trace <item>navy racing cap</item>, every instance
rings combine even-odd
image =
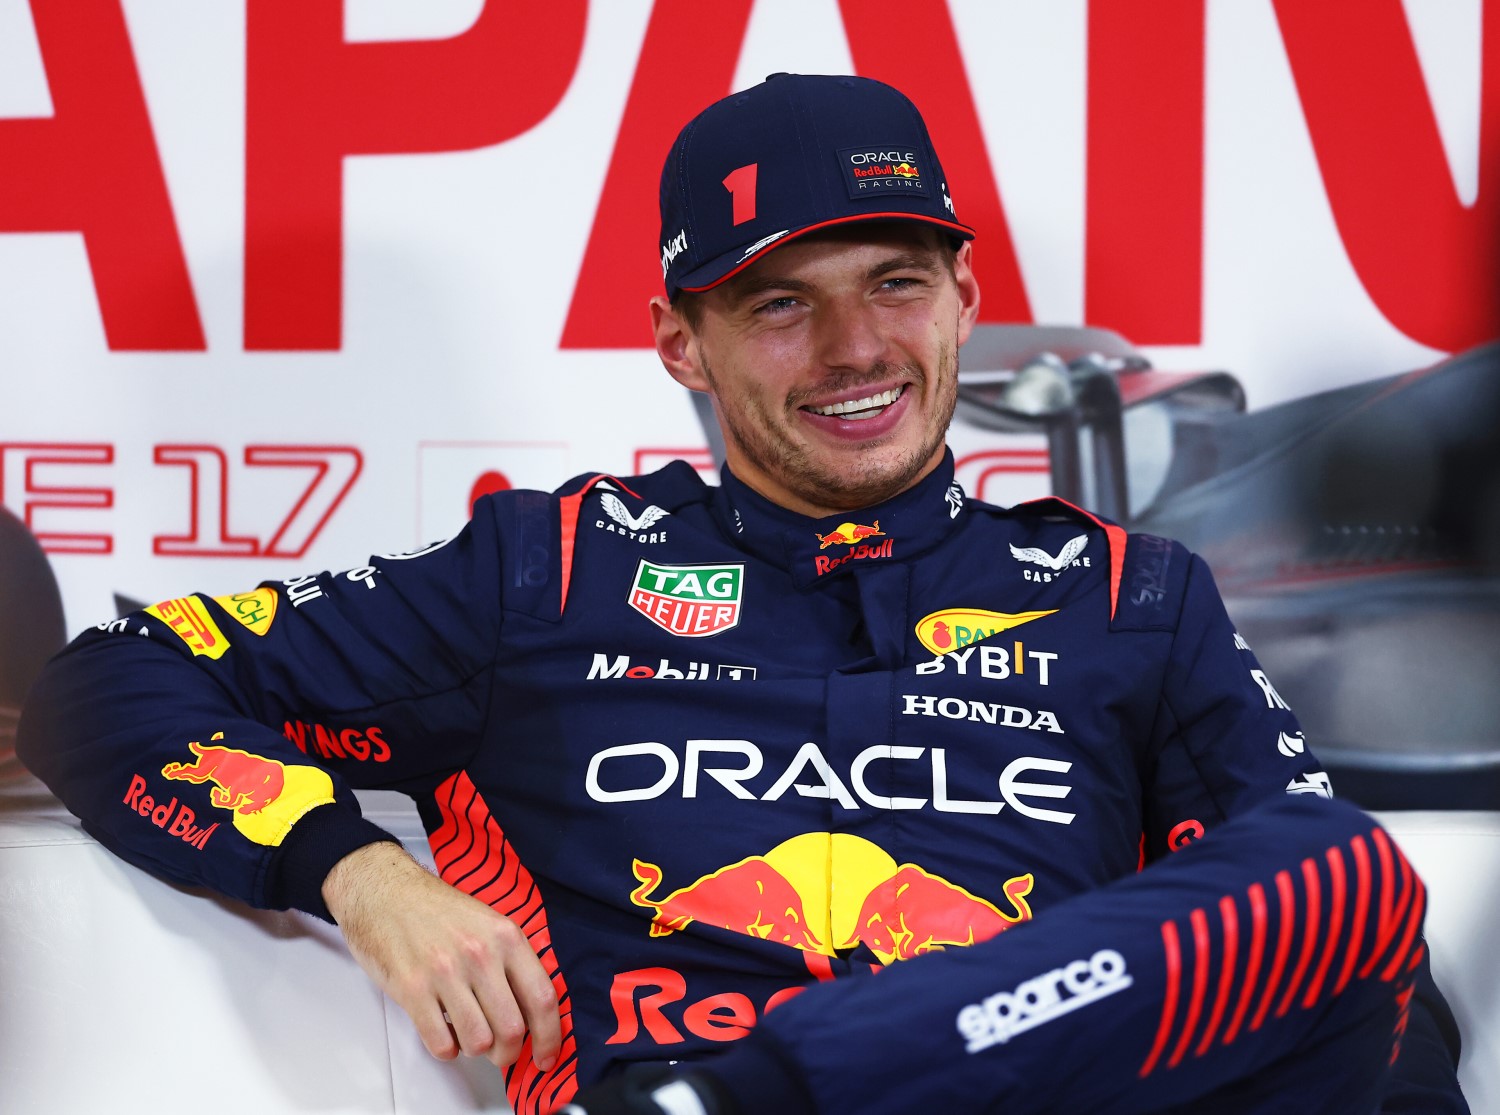
[[[972,239],[973,229],[957,221],[946,180],[921,115],[909,99],[893,87],[866,77],[775,74],[760,84],[712,104],[681,130],[663,168],[660,190],[661,259],[668,296],[713,288],[767,252],[802,235],[847,222],[913,220],[939,226],[960,239]]]

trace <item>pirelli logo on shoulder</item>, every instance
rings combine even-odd
[[[631,607],[658,626],[674,635],[689,637],[702,637],[717,634],[735,627],[739,623],[744,575],[744,564],[662,565],[641,559],[627,599]]]
[[[146,612],[169,626],[173,631],[190,649],[194,656],[206,656],[216,660],[228,650],[229,642],[202,603],[194,595],[160,602],[145,608]]]

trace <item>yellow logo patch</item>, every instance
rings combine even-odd
[[[200,601],[194,596],[166,600],[148,607],[146,611],[168,625],[188,646],[195,656],[205,655],[215,660],[222,656],[230,644]]]
[[[244,626],[259,637],[267,633],[274,621],[278,600],[275,590],[268,588],[259,588],[251,591],[213,599]]]
[[[248,839],[264,846],[279,846],[294,824],[312,808],[335,801],[330,775],[316,767],[287,764],[216,743],[224,737],[222,732],[214,734],[209,745],[191,741],[187,746],[194,756],[192,763],[170,762],[161,769],[167,779],[199,784],[212,783],[209,802],[216,808],[233,811],[232,824]]]
[[[976,609],[953,608],[931,613],[919,620],[914,630],[922,645],[934,654],[941,655],[968,645],[1001,632],[1055,613],[1057,609],[1032,611],[1019,613],[1005,613]]]

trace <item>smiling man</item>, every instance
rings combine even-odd
[[[687,387],[710,394],[725,437],[727,464],[737,477],[781,506],[815,517],[872,505],[907,489],[939,465],[957,397],[957,346],[967,338],[977,314],[978,296],[966,242],[957,252],[939,233],[919,225],[880,222],[820,231],[782,246],[707,292],[680,295],[677,308],[660,296],[651,305],[658,350],[669,372]]]
[[[650,304],[658,353],[671,376],[713,399],[728,457],[719,488],[680,462],[647,477],[582,476],[558,490],[486,496],[455,540],[231,597],[183,596],[83,635],[50,666],[22,720],[22,755],[111,848],[165,877],[337,920],[355,957],[404,1009],[435,1056],[485,1055],[503,1067],[517,1112],[823,1115],[941,1111],[1461,1112],[1453,1022],[1427,973],[1422,885],[1383,829],[1336,801],[1294,718],[1229,620],[1205,564],[1173,541],[1134,534],[1055,499],[1006,510],[967,499],[943,442],[956,400],[957,356],[980,305],[969,240],[921,117],[902,93],[866,78],[780,75],[707,108],[678,137],[661,179],[663,294]],[[361,817],[350,786],[400,788],[418,801],[441,881]],[[169,798],[197,827],[169,823]]]

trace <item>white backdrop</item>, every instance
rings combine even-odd
[[[0,499],[42,539],[61,583],[70,630],[114,615],[113,592],[149,601],[196,589],[220,594],[452,534],[478,484],[552,487],[582,470],[638,472],[681,452],[706,463],[704,439],[689,402],[647,349],[645,300],[658,284],[654,182],[670,134],[706,102],[775,71],[870,73],[905,86],[932,122],[960,219],[979,226],[988,320],[1099,324],[1125,333],[1165,369],[1228,368],[1247,386],[1252,408],[1415,367],[1500,334],[1500,133],[1500,16],[1476,0],[903,0],[553,0],[548,5],[487,0],[0,0]],[[1033,453],[1016,473],[969,476],[972,494],[1000,502],[1044,491],[1046,459]],[[1028,443],[966,432],[961,453]]]

